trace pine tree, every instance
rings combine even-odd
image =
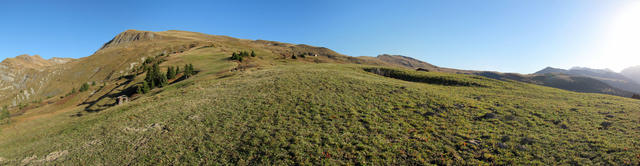
[[[173,67],[169,66],[171,67],[168,67],[167,71],[166,76],[167,79],[171,79],[175,78],[175,69],[174,71]]]
[[[168,80],[166,76],[165,75],[161,75],[159,76],[157,82],[158,80],[158,85],[159,87],[163,87],[167,85],[168,84]]]
[[[194,74],[195,74],[194,68],[192,64],[187,64],[183,67],[185,68],[183,73],[184,73],[185,78],[189,78],[190,77]]]
[[[145,81],[144,83],[143,81],[143,85],[142,92],[146,94],[147,93],[150,91],[150,87],[149,83]]]
[[[175,73],[176,75],[180,73],[180,69],[179,66],[176,66]]]
[[[252,49],[251,53],[251,57],[255,57],[256,55],[254,51]]]
[[[189,70],[189,65],[187,64],[185,64],[184,69],[184,73],[183,71],[185,78],[189,78],[191,76],[191,72]]]

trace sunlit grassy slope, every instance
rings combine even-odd
[[[449,165],[512,164],[570,164],[591,165],[638,164],[640,155],[639,104],[637,100],[605,95],[578,93],[511,81],[499,81],[476,76],[414,71],[373,66],[342,64],[320,64],[303,62],[281,61],[269,66],[225,73],[217,73],[236,64],[222,59],[206,58],[200,54],[167,61],[173,63],[199,62],[195,66],[202,71],[195,77],[146,94],[136,101],[79,117],[73,117],[74,111],[60,111],[30,122],[41,126],[20,131],[5,128],[0,136],[0,164],[43,164],[113,165],[164,164],[189,165],[210,164],[251,165],[260,164],[271,165],[316,164],[339,165],[406,165],[445,164]],[[383,74],[369,71],[388,71]]]

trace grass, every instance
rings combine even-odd
[[[370,66],[335,64],[315,64],[291,62],[262,68],[228,73],[221,76],[213,70],[227,68],[228,64],[214,66],[204,63],[195,65],[204,72],[193,78],[156,91],[156,95],[147,95],[133,102],[80,117],[71,117],[73,111],[63,112],[28,124],[35,126],[47,126],[0,134],[0,157],[5,159],[4,164],[18,164],[32,156],[32,164],[58,153],[66,154],[46,164],[111,165],[163,165],[172,164],[189,165],[212,164],[255,165],[426,165],[432,164],[449,165],[547,165],[551,164],[606,165],[639,164],[638,121],[640,104],[635,100],[605,95],[578,93],[516,82],[479,79],[475,76],[420,72],[391,68],[385,69],[414,79],[408,81],[379,75],[363,70],[376,67]],[[484,86],[449,86],[433,82],[411,81],[442,77]]]

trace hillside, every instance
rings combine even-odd
[[[86,83],[101,85],[103,87],[96,91],[94,97],[86,99],[88,103],[109,103],[114,101],[106,98],[110,101],[96,101],[106,99],[102,96],[121,94],[136,83],[132,80],[123,79],[124,76],[130,75],[140,69],[141,65],[146,59],[164,56],[169,60],[173,60],[175,65],[183,65],[182,59],[167,57],[171,55],[178,55],[190,51],[214,50],[221,54],[230,54],[235,51],[252,50],[264,56],[243,64],[247,66],[271,65],[280,60],[301,57],[299,61],[312,61],[318,63],[350,63],[384,65],[389,65],[381,60],[349,57],[325,48],[305,45],[296,45],[262,40],[254,41],[238,39],[224,36],[205,35],[200,33],[181,31],[152,32],[146,31],[128,30],[117,35],[105,44],[91,56],[74,60],[61,58],[53,58],[49,60],[45,60],[36,55],[32,57],[23,55],[3,61],[0,65],[0,105],[7,105],[14,108],[25,107],[31,104],[37,104],[52,97],[64,95]],[[314,58],[301,58],[306,56],[314,56]],[[131,92],[126,92],[129,96]]]
[[[614,88],[634,93],[640,93],[640,84],[622,74],[614,72],[610,70],[602,69],[595,69],[576,67],[567,70],[548,67],[544,69],[533,74],[542,75],[552,73],[560,74],[564,74],[574,76],[587,77],[601,81],[609,85]]]
[[[581,165],[639,165],[640,144],[636,141],[639,136],[640,103],[636,100],[608,95],[573,92],[510,80],[498,80],[474,75],[417,71],[375,58],[349,57],[325,48],[260,40],[256,41],[181,31],[150,32],[144,31],[128,31],[118,35],[91,56],[65,63],[57,78],[66,78],[45,83],[63,89],[59,94],[22,108],[11,108],[11,118],[0,125],[0,165],[188,165],[366,165],[545,165],[558,164]],[[141,94],[131,90],[146,78],[145,60],[151,59],[165,72],[167,67],[193,64],[196,75],[169,80],[166,86]],[[234,53],[251,50],[257,56],[245,56],[242,61],[229,59]],[[97,81],[84,92],[68,93],[82,83]],[[130,96],[131,102],[119,105],[111,105],[119,95]],[[47,87],[35,95],[47,92]]]

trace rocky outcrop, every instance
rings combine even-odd
[[[111,40],[103,45],[100,49],[101,50],[106,48],[113,47],[133,42],[137,41],[150,40],[156,38],[156,34],[154,32],[144,31],[130,30],[125,31],[119,34]]]
[[[0,62],[0,100],[6,101],[14,106],[25,101],[32,100],[33,96],[39,94],[51,79],[59,75],[60,71],[64,64],[69,63],[75,59],[69,58],[52,58],[47,60],[37,55],[30,56],[28,55],[21,55],[14,58],[8,58]]]

